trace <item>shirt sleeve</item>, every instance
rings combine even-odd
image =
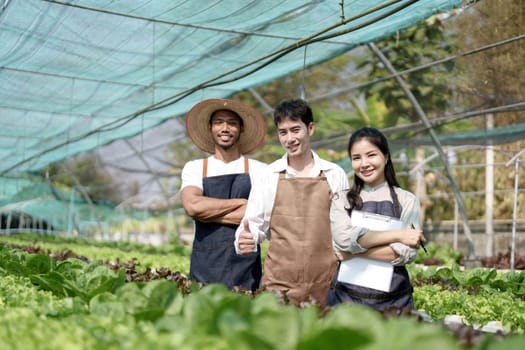
[[[421,228],[421,210],[420,203],[416,196],[412,193],[401,189],[396,187],[396,193],[398,194],[398,198],[402,207],[401,220],[406,227],[411,227],[412,224],[416,228]]]
[[[402,243],[398,242],[394,242],[389,245],[396,254],[397,258],[392,261],[391,260],[391,264],[395,266],[401,266],[410,263],[414,261],[417,255],[417,249],[408,246]]]
[[[340,173],[340,180],[341,186],[340,191],[347,190],[350,188],[348,178],[348,176],[345,171],[341,169],[342,170]]]
[[[421,228],[421,211],[420,202],[414,194],[400,188],[395,188],[399,200],[403,209],[401,215],[401,220],[406,227],[411,227],[412,225],[416,228]],[[397,258],[392,261],[392,264],[396,266],[404,265],[412,262],[416,259],[418,250],[399,242],[391,243],[390,246],[398,256]]]
[[[250,175],[250,176],[255,175],[255,176],[260,175],[261,171],[262,171],[266,168],[267,164],[263,162],[253,159],[249,159]]]
[[[322,164],[329,164],[326,166],[327,170],[326,176],[332,192],[337,193],[341,191],[349,189],[349,184],[348,177],[346,173],[343,168],[334,163],[329,162],[321,160]]]
[[[276,182],[272,181],[271,171],[265,166],[261,171],[259,175],[252,178],[252,185],[244,216],[236,230],[234,243],[237,254],[240,253],[238,242],[239,235],[243,231],[245,222],[248,221],[251,233],[253,234],[256,244],[261,244],[265,239],[270,239],[269,224],[269,218],[271,210],[268,209],[272,207],[275,193]]]
[[[189,186],[193,186],[203,189],[202,178],[202,172],[203,162],[202,158],[197,160],[193,160],[186,163],[182,170],[181,175],[181,185],[180,190],[184,189],[184,188]]]
[[[346,196],[347,191],[343,191],[334,194],[331,205],[330,212],[330,221],[333,240],[334,248],[341,251],[345,251],[354,254],[362,253],[367,251],[367,249],[362,247],[358,242],[358,239],[367,232],[367,229],[359,227],[353,227],[350,216],[346,209],[348,206]]]

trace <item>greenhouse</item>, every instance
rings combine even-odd
[[[524,342],[525,320],[525,168],[525,94],[522,69],[525,55],[525,4],[523,0],[291,0],[183,1],[0,0],[0,158],[0,325],[0,338],[7,349],[136,349],[140,348],[231,349],[407,348],[517,349]],[[234,99],[253,106],[263,117],[267,127],[264,141],[249,157],[269,164],[284,155],[272,116],[280,100],[302,98],[312,107],[316,127],[310,145],[320,157],[341,166],[351,183],[356,176],[348,151],[350,135],[363,126],[378,128],[388,139],[391,160],[401,187],[410,190],[418,199],[426,245],[407,267],[413,287],[414,308],[378,313],[351,304],[327,308],[313,300],[296,307],[283,295],[196,283],[189,277],[195,226],[181,202],[181,174],[187,161],[206,157],[187,134],[186,116],[194,105],[209,98]],[[260,245],[263,263],[271,242]]]

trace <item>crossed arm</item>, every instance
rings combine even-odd
[[[421,229],[412,228],[408,229],[384,231],[375,231],[353,226],[351,219],[346,209],[347,204],[344,196],[338,196],[333,199],[330,213],[332,234],[334,238],[334,244],[337,256],[340,260],[344,260],[359,256],[384,261],[388,261],[396,265],[401,265],[413,261],[417,253],[420,243],[426,241]],[[403,202],[404,212],[401,219],[408,223],[414,222],[419,222],[419,206],[417,200]]]
[[[341,251],[336,251],[336,255],[339,260],[347,260],[353,257],[363,257],[377,260],[388,261],[392,261],[399,257],[389,245],[385,245],[383,246],[370,248],[365,252],[357,254],[353,254],[349,252]]]
[[[357,256],[391,262],[395,265],[403,265],[414,260],[416,256],[416,249],[419,247],[420,241],[424,241],[425,239],[420,229],[408,229],[410,230],[386,231],[381,232],[375,231],[369,231],[358,239],[358,243],[367,251],[353,254],[345,251],[339,251],[335,253],[339,260],[345,260]]]
[[[222,224],[239,225],[245,211],[247,200],[242,198],[234,199],[223,199],[208,197],[204,196],[202,191],[200,188],[193,186],[187,186],[181,192],[181,197],[182,205],[187,215],[202,222],[213,222]]]
[[[357,256],[390,262],[395,265],[403,265],[413,261],[416,256],[416,249],[419,247],[420,243],[426,241],[421,229],[405,229],[407,230],[383,231],[375,231],[369,230],[357,240],[361,247],[366,249],[366,251],[354,254],[344,251],[336,251],[336,255],[339,260],[346,260]]]

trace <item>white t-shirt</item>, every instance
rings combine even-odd
[[[216,159],[213,155],[208,158],[207,177],[231,174],[245,173],[244,160],[244,156],[242,156],[236,160],[225,164],[223,161]],[[188,186],[194,186],[203,189],[202,175],[203,169],[203,159],[196,159],[198,160],[193,160],[186,163],[182,170],[181,177],[181,190]],[[262,169],[266,167],[265,163],[253,159],[249,159],[249,172],[252,183],[255,176],[262,173]]]

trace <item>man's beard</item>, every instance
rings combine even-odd
[[[226,151],[228,151],[230,149],[234,147],[235,143],[232,143],[227,145],[217,144],[217,146]]]

